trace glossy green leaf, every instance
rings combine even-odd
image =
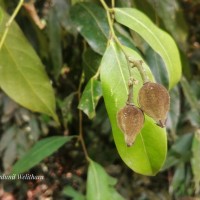
[[[141,132],[136,139],[135,144],[131,147],[127,147],[125,143],[123,134],[118,127],[116,117],[118,110],[124,106],[126,102],[128,93],[128,87],[127,89],[129,75],[128,72],[127,62],[123,53],[115,43],[111,41],[109,46],[106,51],[103,57],[101,65],[101,71],[100,73],[102,85],[103,95],[105,102],[107,111],[111,122],[114,139],[117,149],[121,157],[126,164],[132,169],[138,173],[146,175],[155,175],[160,169],[165,161],[167,149],[167,142],[165,129],[158,127],[153,120],[146,116],[145,117],[145,123],[143,128]],[[139,88],[143,85],[141,78],[137,69],[133,68],[132,71],[132,75],[135,80],[138,80],[138,84],[134,86],[134,103],[137,104],[138,92]],[[132,50],[128,48],[124,48],[127,54],[138,60],[142,59],[139,54]],[[144,63],[144,66],[151,80],[152,78],[148,67]]]
[[[53,66],[53,70],[56,78],[58,78],[59,75],[62,67],[62,57],[61,40],[61,26],[60,26],[57,14],[55,7],[54,7],[49,11],[48,18],[48,22],[47,27],[49,39],[49,48],[51,60]]]
[[[102,166],[101,166],[97,163],[91,160],[90,159],[89,169],[88,167],[87,184],[86,199],[89,200],[109,200],[113,199],[118,200],[122,200],[124,199],[114,188],[115,181],[108,175]]]
[[[66,186],[63,191],[62,193],[67,196],[73,198],[73,200],[85,200],[85,196],[80,193],[74,189],[74,188],[70,186]]]
[[[0,51],[0,86],[5,93],[14,100],[21,105],[33,111],[44,113],[53,117],[57,121],[59,121],[55,112],[55,98],[53,89],[42,64],[40,59],[34,50],[24,36],[17,24],[13,22],[10,28],[2,49]],[[9,17],[4,17],[3,23],[0,28],[0,39],[2,36],[3,32],[5,29],[5,25]]]
[[[83,67],[86,80],[88,80],[93,77],[96,73],[100,65],[100,63],[102,58],[103,57],[93,51],[91,48],[88,48],[88,49],[84,51],[83,56]]]
[[[142,36],[145,41],[161,56],[165,64],[169,77],[169,88],[172,88],[180,80],[181,74],[181,64],[178,50],[176,45],[174,41],[167,33],[163,31],[153,24],[151,20],[145,15],[136,9],[130,8],[116,8],[114,9],[116,21],[126,26],[135,31],[141,36]]]
[[[102,95],[101,84],[100,82],[93,78],[92,77],[86,86],[84,90],[79,104],[78,107],[80,109],[91,119],[95,116],[95,109],[97,104],[99,100]]]
[[[22,158],[15,163],[12,169],[12,172],[10,173],[19,174],[25,172],[33,167],[39,163],[45,158],[52,154],[67,142],[69,142],[73,137],[54,136],[53,137],[49,137],[41,140],[36,143]]]
[[[103,54],[106,48],[108,35],[109,35],[109,28],[106,16],[104,9],[100,7],[93,3],[87,3],[89,2],[85,3],[79,3],[73,6],[70,12],[72,20],[75,24],[77,28],[77,29],[89,44],[94,51],[100,54]]]
[[[193,177],[195,185],[195,192],[197,195],[200,191],[200,155],[199,157],[200,153],[200,135],[199,131],[196,131],[196,133],[193,139],[192,150],[193,155],[191,160],[191,164],[193,173]]]

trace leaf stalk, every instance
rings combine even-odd
[[[10,18],[6,24],[6,27],[4,32],[0,41],[0,51],[3,45],[7,35],[10,27],[15,18],[22,6],[24,2],[24,0],[20,0],[18,4]]]

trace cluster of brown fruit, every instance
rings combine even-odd
[[[165,87],[157,83],[150,82],[146,82],[141,88],[139,92],[139,96],[138,99],[140,107],[140,108],[137,107],[128,101],[127,101],[126,105],[122,108],[121,108],[117,114],[117,119],[119,128],[121,129],[124,134],[125,140],[127,146],[132,146],[137,136],[140,132],[143,126],[144,122],[144,113],[155,120],[158,126],[163,127],[161,128],[165,127],[166,120],[167,118],[167,114],[169,110],[170,103],[170,99],[169,94]]]

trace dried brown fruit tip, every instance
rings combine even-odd
[[[168,92],[166,88],[160,84],[151,82],[146,82],[142,87],[139,92],[139,96],[138,101],[139,99],[139,104],[144,113],[152,118],[156,121],[158,126],[163,127],[165,127],[167,116],[168,110],[169,112],[170,102],[170,97]]]
[[[131,104],[128,104],[121,108],[117,114],[117,119],[118,125],[121,130],[124,134],[125,141],[128,147],[132,146],[137,136],[141,130],[143,126],[144,122],[144,116],[142,111],[137,107]]]

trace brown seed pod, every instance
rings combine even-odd
[[[167,118],[167,114],[169,110],[170,104],[170,97],[168,92],[165,87],[157,83],[147,82],[142,87],[139,92],[139,104],[144,113],[146,114],[155,120],[160,127],[165,127],[166,120]]]
[[[143,126],[144,122],[144,116],[142,111],[137,107],[131,104],[127,104],[122,109],[121,108],[117,114],[117,119],[118,125],[121,130],[124,134],[126,144],[130,147],[134,142],[136,138],[136,137],[141,130]]]

